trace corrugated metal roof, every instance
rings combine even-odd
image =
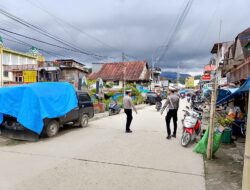
[[[96,73],[92,73],[88,78],[92,80],[99,78],[100,78],[107,81],[111,81],[124,80],[124,75],[126,80],[131,81],[149,80],[149,76],[148,66],[146,61],[133,61],[129,62],[125,62],[109,63],[103,64],[103,65],[100,70]],[[146,67],[146,72],[144,72],[144,70]]]
[[[250,27],[248,28],[242,32],[236,37],[240,39],[238,40],[240,40],[243,51],[244,57],[246,58],[250,56],[250,51],[247,47],[246,49],[246,45],[250,42]]]

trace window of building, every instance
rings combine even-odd
[[[15,78],[17,83],[22,83],[23,81],[23,77],[22,72],[18,72],[17,71],[16,76]]]
[[[119,86],[119,81],[114,81],[114,85],[117,86]]]
[[[8,77],[9,76],[9,72],[8,71],[4,71],[4,77]]]
[[[16,82],[18,83],[22,83],[23,81],[23,76],[16,76]]]

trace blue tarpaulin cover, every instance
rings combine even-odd
[[[224,89],[218,89],[217,100],[217,104],[219,102],[226,97],[227,97],[232,94],[238,90],[238,88],[228,88]]]
[[[217,102],[217,105],[224,103],[242,94],[243,93],[248,92],[250,88],[250,76],[241,87],[236,90],[236,91],[229,95]]]
[[[43,118],[54,118],[59,117],[64,115],[76,107],[78,102],[76,94],[74,88],[71,84],[64,82],[44,82],[40,83],[36,83],[11,87],[6,87],[0,88],[0,124],[3,120],[3,114],[7,114],[17,118],[17,121],[23,125],[26,128],[38,134],[40,134],[43,128]]]
[[[136,85],[136,89],[141,93],[146,93],[150,91],[149,89],[145,88],[145,87],[140,85]]]

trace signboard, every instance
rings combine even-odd
[[[37,64],[29,64],[25,65],[3,65],[5,71],[13,72],[14,71],[20,71],[33,70],[37,70],[38,68]]]
[[[223,85],[227,84],[227,77],[226,77],[219,79],[218,83],[220,84],[218,85]]]
[[[185,87],[188,88],[193,88],[194,86],[194,77],[188,77],[187,79],[186,77],[185,83]]]
[[[201,80],[204,81],[211,81],[211,75],[209,74],[204,74],[203,76],[202,74]]]
[[[24,83],[30,83],[37,82],[37,71],[23,71],[23,77]]]
[[[169,81],[168,80],[164,80],[163,82],[162,80],[162,86],[164,87],[168,87],[169,85]]]

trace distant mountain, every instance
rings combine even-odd
[[[177,72],[162,72],[161,75],[161,77],[168,78],[166,79],[172,80],[176,80],[177,78]],[[181,74],[180,72],[180,78],[186,78],[190,76],[192,75],[186,74]]]

